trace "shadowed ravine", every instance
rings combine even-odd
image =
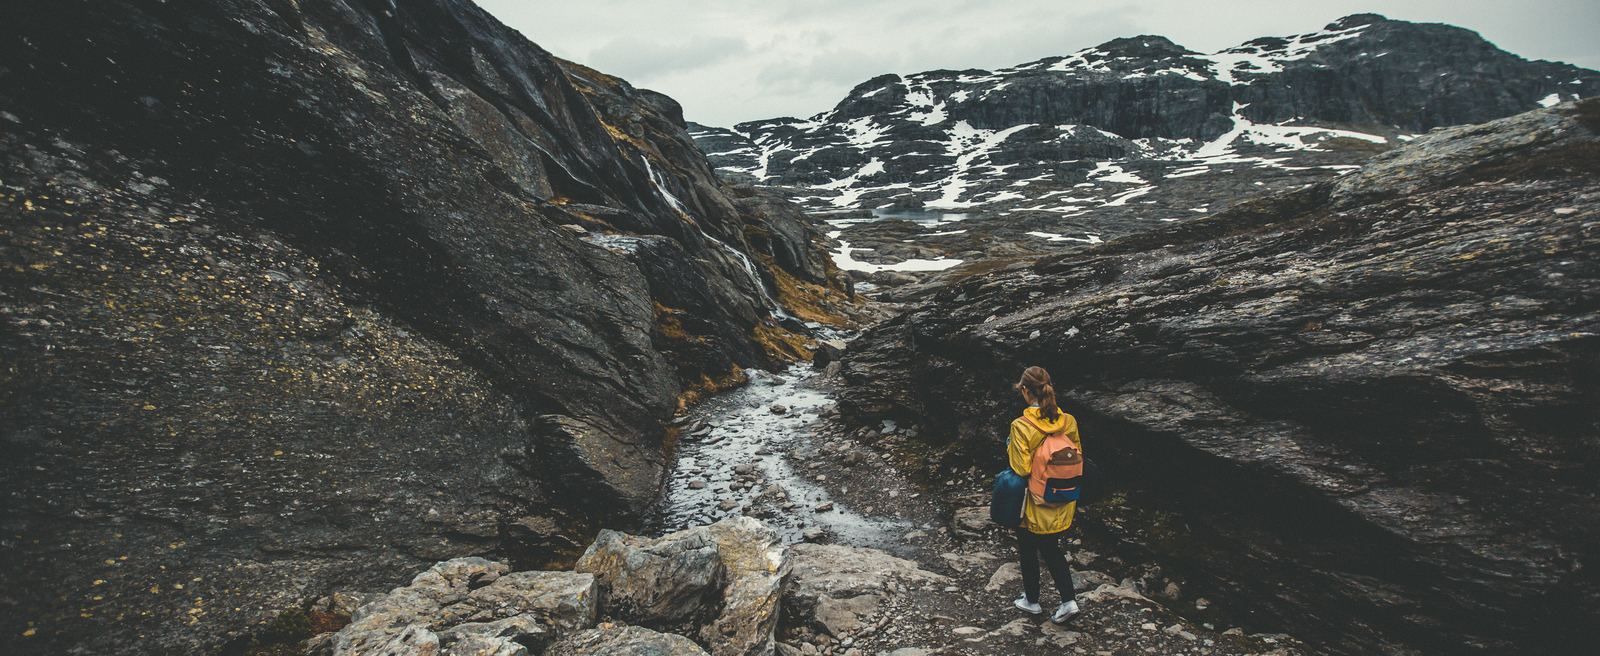
[[[1429,656],[1584,653],[1600,640],[1600,471],[1600,103],[1596,73],[1516,57],[1459,28],[1350,16],[1322,31],[1203,57],[1151,36],[979,76],[950,71],[869,81],[828,116],[761,123],[760,154],[774,182],[834,185],[824,217],[783,199],[812,193],[728,182],[698,148],[675,100],[544,51],[467,0],[65,0],[14,4],[0,21],[0,654],[570,656],[576,640],[637,639],[713,656],[873,656],[896,649],[976,656],[1027,652]],[[1066,628],[1012,607],[1020,576],[1009,534],[987,522],[988,491],[1019,401],[1011,385],[1025,365],[1045,366],[1114,485],[1066,537],[1087,614]],[[1187,88],[1191,103],[1137,116],[1121,111]],[[928,206],[948,197],[974,213],[933,222]],[[861,222],[865,206],[923,212]],[[684,606],[656,608],[662,589]]]

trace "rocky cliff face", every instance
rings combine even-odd
[[[333,587],[386,589],[438,558],[494,552],[527,562],[576,557],[572,535],[629,520],[658,493],[666,419],[686,395],[741,379],[740,369],[805,355],[803,328],[772,301],[826,297],[826,259],[794,207],[720,182],[689,140],[678,106],[668,98],[556,59],[464,0],[185,3],[145,0],[12,7],[0,32],[0,352],[0,477],[5,495],[0,544],[0,650],[9,653],[207,653],[281,609]]]
[[[1026,365],[1042,365],[1053,374],[1063,408],[1079,416],[1088,451],[1132,488],[1146,489],[1162,522],[1158,530],[1123,532],[1123,539],[1180,564],[1198,581],[1334,654],[1410,649],[1428,653],[1571,653],[1594,643],[1600,588],[1583,558],[1600,546],[1595,526],[1600,382],[1600,102],[1585,100],[1479,125],[1439,130],[1380,156],[1358,173],[1213,216],[1038,262],[1026,269],[972,277],[942,289],[935,299],[853,342],[842,364],[849,387],[840,407],[856,421],[897,418],[942,426],[946,465],[998,459],[1004,427],[1020,405],[1010,387]]]
[[[886,242],[841,222],[841,239],[878,251],[877,263],[903,260],[883,247],[913,239],[925,252],[918,257],[998,257],[1023,253],[1056,252],[1218,212],[1242,200],[1309,186],[1354,169],[1375,154],[1436,127],[1487,121],[1597,93],[1600,73],[1558,63],[1523,60],[1460,28],[1357,14],[1308,34],[1261,38],[1212,54],[1197,53],[1156,35],[1120,39],[1075,53],[997,70],[931,71],[908,76],[882,75],[859,85],[832,110],[804,120],[785,118],[744,123],[730,129],[692,126],[695,138],[727,176],[749,176],[816,210],[847,208],[936,208],[972,213],[968,221],[899,232]],[[958,228],[967,236],[940,238]]]

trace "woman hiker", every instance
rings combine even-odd
[[[1017,608],[1034,615],[1041,614],[1039,561],[1041,557],[1064,601],[1050,619],[1058,624],[1067,622],[1081,612],[1076,601],[1070,568],[1059,544],[1064,531],[1071,526],[1076,507],[1076,501],[1053,507],[1035,504],[1031,494],[1025,496],[1020,526],[1014,526],[1025,594],[1014,602]],[[1007,447],[1010,468],[1021,477],[1027,478],[1032,470],[1035,451],[1047,434],[1063,433],[1082,451],[1075,418],[1059,410],[1050,376],[1043,368],[1035,366],[1026,369],[1016,387],[1029,405],[1022,416],[1012,422]]]

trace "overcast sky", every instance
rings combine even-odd
[[[997,68],[1069,53],[1119,37],[1156,33],[1195,51],[1210,53],[1262,36],[1284,36],[1315,31],[1344,15],[1372,12],[1407,21],[1447,23],[1473,30],[1504,49],[1530,59],[1548,59],[1600,70],[1600,3],[1595,0],[1392,0],[1388,1],[1306,0],[1095,0],[1091,2],[1033,0],[476,0],[481,6],[552,53],[671,96],[683,104],[688,120],[719,126],[782,116],[807,117],[833,107],[853,85],[883,73],[912,73],[943,68]]]

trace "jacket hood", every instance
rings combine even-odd
[[[1040,408],[1036,406],[1030,406],[1024,410],[1024,415],[1031,419],[1038,424],[1038,427],[1043,428],[1046,433],[1051,433],[1059,430],[1064,427],[1066,420],[1066,415],[1058,409],[1056,417],[1054,421],[1047,421],[1043,419],[1040,413]]]

